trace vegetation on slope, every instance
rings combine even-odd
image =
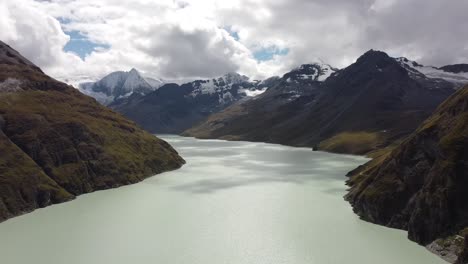
[[[82,94],[72,87],[50,78],[8,46],[0,42],[0,145],[2,149],[0,156],[0,220],[8,218],[37,208],[72,199],[75,195],[137,182],[151,175],[180,167],[185,162],[169,144],[144,131],[120,115],[100,105],[93,99]]]
[[[373,133],[362,131],[358,132],[346,132],[340,133],[330,138],[323,141],[319,143],[319,149],[321,150],[338,153],[344,153],[365,154],[372,150],[377,149],[384,141],[379,133]]]

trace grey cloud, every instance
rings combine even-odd
[[[227,18],[231,24],[238,23],[239,27],[248,29],[251,33],[247,39],[242,39],[248,46],[252,46],[263,39],[275,38],[285,40],[290,47],[289,63],[296,64],[321,59],[338,66],[345,66],[364,52],[372,48],[386,51],[395,56],[405,55],[417,57],[422,63],[440,65],[461,62],[468,62],[468,35],[465,30],[468,26],[468,17],[465,12],[468,8],[468,1],[459,0],[453,1],[429,0],[361,0],[357,1],[339,0],[279,0],[259,2],[247,0],[245,4],[254,7],[249,9],[241,7],[235,10],[224,10],[223,22]],[[262,8],[268,10],[271,15],[262,21],[256,19],[258,10]],[[375,6],[384,6],[375,10]]]
[[[230,72],[236,71],[240,68],[230,58],[234,55],[235,49],[224,36],[214,36],[215,32],[208,30],[197,29],[192,31],[185,31],[177,26],[165,26],[159,25],[149,30],[148,33],[157,32],[158,39],[151,38],[149,44],[144,46],[136,43],[139,48],[150,56],[160,58],[161,62],[158,66],[162,75],[168,78],[185,78],[205,76],[218,76]]]
[[[103,0],[97,4],[91,0],[78,0],[39,2],[24,0],[21,9],[14,10],[18,1],[6,0],[8,8],[0,8],[0,14],[10,19],[0,20],[3,29],[0,36],[42,67],[53,68],[65,77],[74,77],[78,72],[92,77],[99,72],[136,67],[157,77],[172,79],[188,79],[196,77],[213,77],[232,71],[239,71],[250,76],[280,75],[299,64],[321,60],[337,67],[345,67],[370,48],[387,51],[391,56],[406,56],[424,64],[438,66],[455,63],[468,62],[468,15],[468,1],[463,0],[234,0],[229,2],[224,0],[202,1],[175,0],[173,5],[142,0],[123,1]],[[35,15],[35,8],[50,16],[67,18],[73,21],[66,25],[67,30],[78,30],[84,32],[94,41],[112,46],[108,51],[94,53],[82,62],[61,51],[67,38],[51,17]],[[259,49],[272,46],[290,50],[286,56],[280,56],[271,61],[256,62],[251,54]],[[240,39],[237,43],[223,32],[222,28],[231,28],[239,33]]]
[[[419,0],[403,1],[401,0],[396,2],[388,8],[378,12],[372,12],[369,16],[369,24],[361,41],[360,45],[368,47],[373,45],[381,49],[410,54],[414,54],[420,58],[421,63],[439,66],[452,63],[463,62],[468,63],[468,17],[466,13],[468,9],[468,1],[459,0],[453,1],[427,0]]]

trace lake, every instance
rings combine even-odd
[[[364,157],[315,152],[305,148],[295,148],[271,144],[212,140],[200,140],[175,136],[161,136],[175,147],[188,163],[181,169],[158,175],[134,185],[83,195],[70,202],[49,207],[0,223],[0,263],[11,264],[193,264],[308,264],[342,263],[353,264],[417,264],[446,263],[436,256],[406,238],[406,232],[387,228],[362,221],[353,213],[350,206],[342,197],[346,192],[345,173],[368,160]]]

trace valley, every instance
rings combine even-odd
[[[319,0],[150,1],[146,0],[1,0],[0,5],[0,207],[0,264],[144,264],[148,263],[179,264],[312,264],[391,264],[468,264],[468,34],[468,1],[406,0],[327,1]]]

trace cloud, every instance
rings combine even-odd
[[[441,65],[468,61],[468,35],[464,32],[468,25],[468,19],[465,13],[468,8],[468,1],[412,0],[273,0],[200,0],[196,1],[164,0],[153,1],[147,0],[52,0],[44,1],[22,0],[4,0],[0,5],[0,38],[13,46],[54,77],[74,83],[83,79],[95,79],[111,71],[135,68],[155,77],[184,80],[188,79],[214,77],[233,70],[257,78],[279,75],[300,64],[318,61],[323,61],[337,67],[344,67],[351,63],[360,55],[370,48],[385,50],[394,56],[406,56],[426,64]],[[70,50],[70,37],[64,32],[80,34],[89,45],[81,58]]]
[[[61,29],[60,24],[57,20],[35,8],[24,1],[19,1],[14,3],[7,1],[0,4],[0,29],[1,27],[0,38],[22,52],[22,54],[37,64],[46,67],[53,67],[57,65],[61,65],[65,62],[77,59],[72,53],[63,53],[63,46],[69,41],[69,37]]]
[[[144,53],[159,59],[158,66],[162,75],[171,78],[178,78],[204,76],[208,73],[214,76],[222,75],[228,72],[234,72],[239,70],[240,64],[236,57],[249,56],[249,51],[240,45],[227,33],[215,27],[209,28],[196,28],[188,30],[178,25],[174,25],[158,24],[146,29],[146,34],[153,34],[158,31],[158,37],[138,41],[135,45]]]
[[[410,0],[412,1],[399,1],[393,0],[370,12],[368,22],[364,36],[360,41],[362,46],[371,44],[380,49],[386,50],[395,55],[407,56],[426,64],[433,64],[439,66],[446,64],[461,62],[468,63],[468,36],[465,31],[468,27],[468,16],[465,14],[468,9],[468,1]],[[376,3],[382,3],[388,0],[380,0]]]

